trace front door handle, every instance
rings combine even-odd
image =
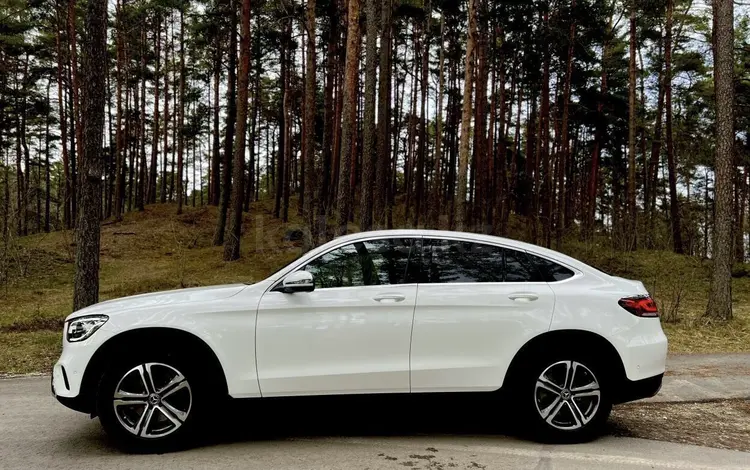
[[[538,300],[539,296],[533,293],[514,293],[509,295],[509,299],[519,302],[530,302]]]
[[[406,298],[406,296],[401,294],[382,294],[374,297],[373,300],[378,302],[389,303],[395,303],[404,301]]]

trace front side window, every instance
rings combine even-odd
[[[316,288],[328,288],[402,284],[409,281],[407,271],[410,259],[410,255],[414,256],[416,245],[412,239],[383,239],[356,242],[333,250],[312,261],[303,269],[313,274]]]

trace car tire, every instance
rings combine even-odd
[[[185,355],[165,352],[154,352],[140,355],[136,358],[123,359],[112,364],[103,374],[97,390],[96,410],[102,425],[114,444],[127,452],[140,453],[162,453],[189,447],[193,441],[198,424],[205,413],[204,409],[209,397],[195,362]]]
[[[521,404],[520,409],[523,429],[532,440],[548,443],[570,443],[587,442],[600,436],[612,409],[611,388],[605,368],[587,354],[563,353],[535,359],[526,370],[516,391],[516,398]]]

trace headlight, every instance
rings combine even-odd
[[[68,342],[77,342],[85,340],[95,333],[108,319],[108,317],[104,315],[93,315],[76,318],[68,322],[66,333],[66,338]]]

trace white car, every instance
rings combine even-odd
[[[668,349],[655,304],[641,282],[616,278],[560,253],[521,242],[476,234],[419,230],[398,230],[354,234],[338,238],[308,253],[259,283],[188,289],[142,295],[104,302],[75,312],[66,319],[62,355],[53,370],[52,391],[59,401],[72,409],[98,416],[106,431],[126,448],[153,451],[170,449],[202,428],[198,425],[217,399],[364,394],[407,394],[446,392],[506,392],[521,415],[519,423],[531,428],[538,438],[572,441],[588,439],[598,434],[614,404],[652,396],[660,389]]]

